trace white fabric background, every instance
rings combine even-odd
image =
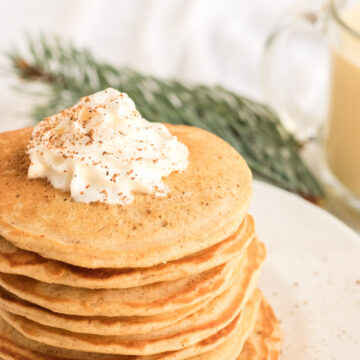
[[[40,30],[50,33],[57,33],[70,38],[80,45],[90,46],[97,55],[116,64],[126,64],[146,72],[162,76],[174,76],[197,82],[219,83],[239,92],[257,98],[261,98],[259,64],[265,38],[279,17],[295,0],[100,0],[0,0],[0,52],[5,51],[14,45],[24,43],[24,32],[35,33]],[[0,131],[24,126],[30,122],[26,114],[28,99],[13,92],[10,87],[10,80],[1,78],[0,107],[1,114]]]

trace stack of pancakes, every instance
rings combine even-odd
[[[97,203],[86,204],[73,202],[69,194],[55,189],[44,179],[29,180],[27,176],[29,160],[25,152],[32,128],[0,134],[0,358],[4,360],[110,360],[201,359],[212,360],[277,359],[279,352],[280,338],[278,324],[272,310],[257,287],[258,274],[265,257],[265,247],[256,237],[253,219],[247,212],[251,197],[251,174],[245,162],[232,147],[214,135],[199,129],[182,126],[168,126],[171,133],[188,146],[190,156],[188,169],[183,173],[174,173],[164,180],[171,190],[164,198],[136,193],[134,202],[126,206],[120,206]]]

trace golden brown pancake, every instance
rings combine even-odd
[[[271,307],[264,297],[260,306],[260,307],[254,330],[251,334],[237,360],[279,360],[280,354],[282,339],[279,323]]]
[[[279,358],[281,343],[281,337],[278,322],[271,308],[263,296],[262,298],[254,328],[249,337],[247,332],[237,331],[235,334],[219,344],[209,351],[204,351],[192,357],[183,357],[184,353],[186,349],[179,351],[147,356],[125,356],[88,353],[60,349],[38,343],[24,337],[10,326],[0,319],[0,355],[5,360],[161,360],[182,360],[184,359],[195,360],[276,360]],[[251,328],[251,321],[255,321],[249,317],[248,324],[242,328]],[[215,340],[215,336],[202,342],[204,347],[206,342],[210,342]],[[234,353],[239,353],[241,350],[241,354],[234,357]],[[247,339],[242,349],[242,342]],[[178,356],[175,354],[183,354]]]
[[[26,129],[0,134],[0,357],[4,360],[250,360],[278,359],[281,338],[277,321],[271,308],[256,287],[259,272],[265,257],[265,246],[256,239],[253,218],[245,215],[251,199],[251,173],[241,156],[227,143],[204,130],[183,126],[168,125],[169,131],[189,148],[189,167],[182,173],[173,173],[163,180],[171,191],[164,197],[136,193],[134,202],[126,206],[97,203],[86,204],[74,202],[69,193],[56,190],[44,179],[28,179],[27,174],[29,163],[26,148],[32,129]]]
[[[0,237],[0,272],[23,275],[45,282],[94,289],[138,287],[157,282],[174,280],[203,272],[222,264],[233,258],[242,256],[255,234],[254,221],[249,214],[244,220],[237,232],[225,240],[209,248],[183,258],[154,266],[149,268],[130,268],[116,269],[112,268],[92,269],[84,268],[45,258],[35,253],[16,248],[13,244]]]
[[[212,299],[227,289],[234,281],[236,274],[236,269],[240,266],[239,259],[233,259],[228,262],[205,272],[173,281],[151,284],[139,287],[124,289],[92,289],[78,288],[61,285],[44,283],[24,276],[0,273],[0,285],[9,292],[19,297],[55,312],[71,315],[88,316],[148,316],[171,312]]]
[[[259,271],[265,256],[265,247],[259,242],[254,242],[250,247],[249,266],[243,269],[239,269],[239,273],[245,270],[252,275],[245,277],[246,281],[240,282],[241,277],[235,281],[232,287],[224,295],[220,296],[195,313],[173,325],[161,330],[141,335],[115,336],[103,336],[75,333],[48,326],[44,326],[20,316],[9,313],[3,308],[0,312],[3,318],[25,336],[42,343],[62,348],[84,351],[138,355],[148,355],[168,351],[175,351],[195,344],[213,335],[234,321],[239,313],[244,307],[256,285]]]
[[[27,174],[29,158],[25,151],[32,129],[30,128],[0,134],[0,235],[19,248],[37,253],[45,257],[88,268],[110,267],[119,268],[149,267],[181,258],[208,248],[224,240],[236,232],[244,217],[251,199],[251,173],[243,158],[227,143],[209,132],[192,127],[168,125],[169,131],[189,148],[189,167],[182,173],[174,173],[163,180],[171,190],[166,197],[157,197],[152,195],[136,194],[135,199],[130,205],[123,206],[98,203],[86,204],[72,201],[69,194],[55,189],[44,179],[28,179]]]
[[[99,317],[101,316],[85,317],[56,313],[26,301],[15,296],[0,287],[0,306],[9,312],[26,317],[42,324],[56,327],[75,332],[104,335],[116,335],[139,334],[155,331],[169,326],[176,323],[199,310],[206,305],[209,301],[205,301],[194,305],[189,306],[175,312],[167,313],[151,316]]]
[[[189,359],[190,360],[214,360],[225,359],[221,355],[229,354],[229,347],[232,354],[239,352],[242,346],[252,329],[257,315],[261,299],[261,293],[257,290],[248,305],[240,315],[229,325],[218,333],[194,345],[180,350],[150,355],[141,356],[133,355],[116,355],[84,352],[64,349],[42,344],[26,338],[0,318],[0,339],[3,343],[3,347],[0,346],[0,354],[6,360],[8,360],[7,354],[11,354],[11,360],[63,360],[65,359],[74,360],[177,360]]]
[[[11,313],[25,317],[28,319],[47,326],[59,328],[73,332],[102,335],[114,335],[145,334],[179,323],[185,318],[207,306],[213,306],[207,303],[202,304],[197,308],[184,309],[176,313],[165,313],[153,316],[143,317],[129,317],[131,316],[117,318],[95,317],[85,317],[70,315],[64,315],[53,312],[23,300],[11,294],[0,288],[0,306]],[[254,242],[250,247],[249,257],[244,258],[246,261],[238,272],[235,282],[231,289],[224,292],[212,301],[219,305],[222,308],[230,308],[233,301],[237,303],[243,298],[247,299],[255,287],[261,264],[264,259],[264,250],[262,245],[258,245]],[[235,299],[237,296],[239,300]]]
[[[189,347],[214,335],[234,322],[234,329],[237,323],[247,310],[253,312],[259,298],[256,293],[243,308],[241,312],[237,311],[223,323],[223,316],[229,316],[229,313],[222,313],[220,319],[215,308],[208,309],[215,313],[208,313],[209,318],[205,321],[198,321],[195,313],[185,326],[178,326],[174,329],[168,329],[150,334],[142,335],[120,336],[116,337],[112,336],[104,336],[80,334],[43,326],[19,316],[8,313],[4,310],[0,310],[0,314],[2,318],[24,336],[39,342],[56,347],[72,350],[85,351],[110,354],[133,355],[150,355],[170,351],[180,350]]]

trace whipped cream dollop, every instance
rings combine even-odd
[[[175,171],[183,172],[188,166],[188,148],[169,132],[163,124],[147,122],[136,109],[134,102],[125,94],[110,88],[83,98],[74,106],[55,115],[46,118],[35,127],[27,149],[31,162],[28,172],[29,178],[47,178],[55,188],[70,192],[73,199],[79,202],[101,202],[125,205],[133,201],[133,192],[151,193],[157,196],[164,196],[170,190],[161,180]]]

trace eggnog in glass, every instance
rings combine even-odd
[[[263,71],[263,84],[265,99],[278,110],[286,125],[289,121],[294,134],[307,143],[315,139],[322,150],[323,155],[314,168],[324,185],[330,198],[334,196],[339,200],[360,211],[360,0],[334,0],[323,2],[321,7],[310,9],[311,5],[296,7],[281,19],[267,40],[264,52]],[[327,106],[322,127],[316,126],[312,120],[311,111],[300,104],[306,103],[303,98],[304,94],[296,91],[299,82],[295,80],[301,78],[300,85],[305,82],[309,85],[306,93],[313,94],[313,90],[319,82],[315,77],[326,69],[325,64],[319,69],[319,52],[309,52],[294,41],[291,35],[304,33],[310,29],[313,35],[306,38],[305,43],[316,38],[322,33],[322,44],[326,44],[324,48],[330,55],[329,71],[325,71],[325,78],[329,79],[328,84],[320,94]],[[291,57],[294,44],[302,56],[296,60],[312,75],[307,77],[300,75],[297,67],[290,68],[295,59]],[[316,113],[322,105],[313,98],[314,107],[312,113]]]
[[[335,18],[341,27],[338,31],[333,41],[330,41],[331,47],[331,80],[328,119],[325,143],[325,153],[328,165],[334,176],[355,196],[360,198],[360,3],[340,11],[334,6],[333,10]]]

